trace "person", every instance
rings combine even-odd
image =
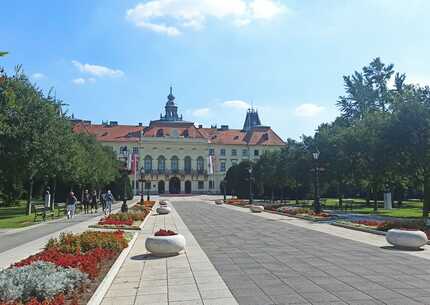
[[[104,191],[100,196],[100,200],[102,208],[102,210],[105,214],[106,206],[106,194]]]
[[[88,190],[86,189],[84,192],[82,200],[82,202],[84,206],[84,212],[86,215],[89,211],[90,201],[91,203],[91,198]]]
[[[124,198],[123,201],[121,208],[121,213],[126,213],[128,212],[127,199]]]
[[[97,202],[97,192],[95,190],[92,192],[91,199],[91,211],[92,213],[94,208],[94,213],[96,213],[98,209]]]
[[[105,214],[110,214],[112,209],[112,206],[114,199],[113,195],[110,190],[108,190],[106,195],[105,198],[106,203]]]
[[[74,217],[75,213],[77,199],[74,194],[74,192],[70,192],[68,197],[67,200],[66,208],[67,214],[67,218],[70,219]]]

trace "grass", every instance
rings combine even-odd
[[[383,201],[378,201],[378,211],[374,213],[373,206],[373,202],[374,201],[370,202],[370,206],[365,206],[366,202],[365,199],[354,199],[354,203],[352,206],[352,210],[349,205],[347,211],[350,212],[360,214],[377,215],[393,217],[402,218],[422,218],[422,209],[423,205],[422,201],[416,200],[412,200],[402,201],[402,208],[394,208],[390,210],[383,209]],[[338,205],[338,199],[334,198],[327,198],[325,202],[325,209],[337,209]],[[299,206],[311,207],[311,201],[302,201]]]
[[[0,229],[11,228],[19,228],[29,226],[43,221],[42,217],[38,217],[36,223],[34,220],[34,212],[30,215],[26,215],[26,202],[22,200],[18,205],[10,207],[0,207]],[[57,218],[58,210],[56,210],[55,215]],[[52,219],[49,216],[48,219]],[[60,212],[60,217],[62,216]]]

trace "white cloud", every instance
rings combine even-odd
[[[126,18],[132,22],[137,26],[156,32],[163,33],[169,36],[176,36],[181,34],[183,28],[192,28],[197,31],[204,27],[208,18],[212,18],[225,21],[226,20],[239,27],[243,27],[256,20],[269,20],[282,13],[287,10],[286,6],[275,0],[152,0],[147,2],[138,4],[133,8],[126,11]]]
[[[86,80],[83,78],[75,78],[77,79],[73,79],[72,82],[77,85],[80,85],[85,84]]]
[[[295,108],[295,115],[301,117],[314,117],[320,114],[324,109],[324,107],[314,104],[308,103],[304,103]]]
[[[208,116],[211,110],[209,109],[211,108],[198,108],[200,109],[196,109],[192,111],[192,115],[196,117],[204,117]]]
[[[93,75],[99,77],[120,77],[124,76],[124,72],[120,70],[116,69],[112,69],[104,66],[88,64],[83,64],[78,61],[74,60],[72,62],[75,67],[79,69],[79,71]]]
[[[42,79],[46,77],[43,73],[35,73],[31,75],[31,78],[38,80],[36,79]]]
[[[222,106],[229,108],[241,110],[246,110],[252,107],[251,106],[249,103],[248,103],[242,100],[230,100],[222,103]]]

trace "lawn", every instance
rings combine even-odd
[[[348,206],[347,211],[350,212],[360,214],[368,214],[386,216],[404,218],[422,218],[422,208],[423,204],[422,201],[416,200],[403,201],[401,208],[394,208],[390,210],[383,209],[383,201],[378,201],[378,206],[379,208],[377,212],[373,212],[373,200],[370,204],[370,206],[365,206],[365,199],[354,199],[354,203],[352,206]],[[336,210],[338,206],[338,199],[334,198],[327,198],[325,201],[325,209],[332,209]],[[302,201],[299,205],[304,206],[311,207],[313,201]]]
[[[18,228],[28,226],[42,221],[42,217],[38,217],[36,222],[34,222],[34,212],[30,215],[26,215],[26,202],[20,202],[17,206],[9,207],[0,207],[0,229],[11,228]],[[55,211],[55,215],[58,215],[58,211],[59,210]],[[48,219],[52,219],[49,216]]]

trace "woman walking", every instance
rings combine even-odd
[[[106,206],[105,210],[105,214],[110,214],[112,209],[112,206],[114,199],[113,195],[109,189],[105,197]]]
[[[91,214],[93,211],[94,208],[94,213],[96,213],[98,209],[97,202],[97,192],[95,190],[92,192],[91,199]]]
[[[67,200],[66,208],[67,214],[67,219],[70,219],[74,217],[75,213],[76,206],[77,200],[73,192],[70,192],[68,197]]]
[[[87,214],[89,213],[89,209],[91,200],[91,197],[88,190],[86,189],[84,192],[83,196],[83,200],[82,200],[84,207],[84,213]]]

